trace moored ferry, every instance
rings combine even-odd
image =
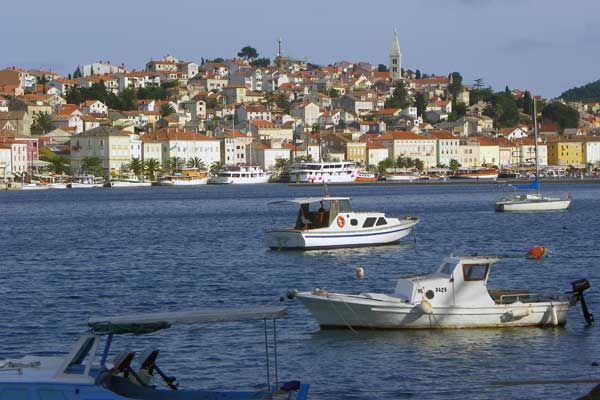
[[[237,166],[219,170],[207,183],[216,184],[254,184],[267,183],[271,177],[271,173],[265,172],[260,166]]]
[[[462,168],[458,170],[456,174],[451,177],[457,179],[484,180],[485,181],[496,181],[498,177],[498,170],[493,168],[479,167],[473,168]]]
[[[337,162],[303,162],[292,165],[289,172],[289,181],[295,183],[345,183],[354,182],[358,175],[358,170],[355,163],[349,161]]]
[[[159,186],[192,186],[203,185],[208,183],[208,177],[206,171],[201,171],[196,168],[187,168],[176,172],[172,175],[163,176],[159,181]]]

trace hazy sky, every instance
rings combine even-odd
[[[110,60],[114,63],[124,62],[128,68],[141,68],[151,58],[157,59],[168,53],[187,60],[234,56],[241,47],[248,44],[256,47],[261,56],[274,58],[278,36],[284,39],[284,54],[324,65],[341,59],[386,64],[393,28],[397,29],[403,56],[403,67],[441,74],[459,70],[468,84],[479,77],[499,91],[507,85],[511,88],[526,88],[548,97],[557,96],[564,90],[600,78],[600,24],[597,20],[600,10],[600,0],[399,0],[381,1],[295,0],[217,1],[185,0],[106,0],[99,2],[60,0],[32,0],[26,3],[10,2],[2,5],[2,21],[0,25],[3,53],[0,66],[47,67],[66,73],[74,70],[77,65],[99,60]]]

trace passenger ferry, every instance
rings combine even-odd
[[[267,183],[271,177],[271,173],[265,172],[260,166],[238,166],[219,170],[216,175],[211,178],[207,183],[216,184],[256,184]]]
[[[342,162],[303,162],[294,164],[290,169],[289,176],[290,182],[299,183],[345,183],[354,182],[358,175],[358,170],[354,162],[344,161]]]

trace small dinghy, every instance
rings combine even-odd
[[[278,369],[275,319],[287,317],[286,307],[265,306],[250,308],[216,308],[187,311],[129,315],[90,319],[88,323],[89,331],[83,335],[68,354],[61,356],[28,356],[18,359],[0,361],[0,399],[16,400],[20,399],[101,400],[123,400],[127,399],[172,400],[262,399],[267,400],[286,399],[307,400],[309,385],[298,381],[283,382],[279,380]],[[127,349],[117,354],[112,363],[107,362],[113,341],[118,336],[127,335],[124,341],[129,347],[138,336],[170,328],[174,325],[226,323],[251,320],[258,321],[264,326],[266,361],[266,382],[246,391],[228,390],[206,390],[186,389],[179,385],[175,377],[167,375],[158,365],[159,350],[151,347],[137,354]],[[190,358],[188,354],[179,354],[180,365]],[[141,342],[147,344],[151,339],[146,339]],[[236,377],[237,371],[229,376]]]
[[[487,283],[492,265],[498,258],[477,256],[459,257],[452,256],[445,259],[435,272],[425,275],[402,278],[398,280],[395,291],[391,294],[367,293],[352,295],[328,292],[320,289],[310,292],[293,293],[311,313],[322,328],[378,329],[437,328],[471,328],[537,326],[560,326],[566,323],[569,308],[581,302],[586,321],[591,324],[594,318],[587,308],[583,294],[591,285],[584,279],[572,282],[572,291],[564,293],[537,293],[524,290],[488,290]]]
[[[297,249],[302,250],[385,245],[395,243],[408,235],[419,221],[416,217],[395,218],[387,217],[384,213],[376,212],[357,212],[352,210],[349,197],[335,197],[326,196],[317,198],[301,198],[285,201],[274,202],[270,204],[291,204],[299,206],[295,227],[287,229],[277,229],[267,232],[265,239],[267,247],[273,249],[284,250]]]

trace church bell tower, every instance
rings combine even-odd
[[[389,54],[389,76],[392,81],[398,80],[402,78],[401,73],[401,59],[402,57],[398,39],[396,30],[394,28],[392,43]]]

